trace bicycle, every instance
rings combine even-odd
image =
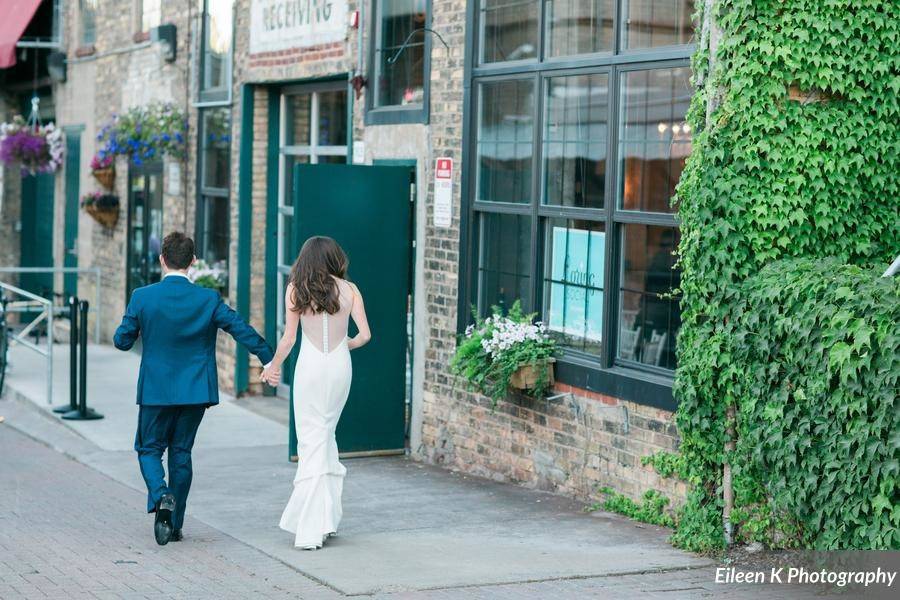
[[[7,352],[9,344],[10,329],[7,324],[7,307],[8,301],[4,295],[2,289],[0,289],[0,396],[2,396],[6,372],[8,364]]]

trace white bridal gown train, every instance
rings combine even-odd
[[[293,484],[293,492],[280,520],[280,528],[295,534],[295,546],[299,548],[320,548],[326,537],[337,532],[342,515],[341,495],[346,468],[339,462],[335,431],[340,415],[348,397],[352,375],[350,352],[347,343],[348,323],[353,301],[352,289],[348,283],[339,280],[340,310],[336,314],[312,313],[300,315],[301,344],[294,372],[293,402],[298,442],[299,462]]]

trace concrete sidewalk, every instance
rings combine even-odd
[[[609,578],[651,574],[648,584],[658,590],[684,579],[679,573],[705,580],[710,587],[692,584],[698,595],[682,594],[677,597],[705,597],[716,587],[708,571],[712,561],[677,550],[666,543],[667,531],[601,512],[586,515],[579,501],[460,475],[402,458],[373,458],[345,460],[348,471],[344,492],[344,519],[339,536],[317,553],[292,549],[292,536],[277,527],[282,508],[289,497],[295,466],[287,460],[285,427],[245,409],[225,397],[221,406],[211,409],[203,422],[194,455],[195,476],[187,515],[296,570],[333,591],[353,595],[425,590],[474,589],[479,586],[532,585],[536,582],[597,581],[599,588],[617,585]],[[8,378],[9,392],[0,407],[9,425],[141,493],[145,491],[131,446],[137,411],[132,398],[139,356],[119,353],[107,347],[91,347],[89,371],[90,404],[107,416],[103,421],[64,423],[46,409],[39,363],[21,348],[12,352],[13,371]],[[65,360],[57,358],[57,403],[62,404],[67,390]],[[151,536],[150,518],[144,528],[134,532],[134,536]],[[135,501],[134,512],[142,511],[141,501]]]

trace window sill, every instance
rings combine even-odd
[[[96,47],[92,44],[79,47],[75,51],[75,56],[78,58],[82,58],[92,56],[96,53]]]
[[[417,124],[428,124],[428,113],[426,109],[423,105],[412,105],[410,106],[399,106],[375,108],[369,108],[365,114],[365,125]]]
[[[557,382],[624,400],[673,412],[678,407],[673,395],[673,377],[620,366],[604,368],[589,360],[571,355],[565,355],[557,359],[556,376]]]

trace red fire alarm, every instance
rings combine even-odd
[[[357,10],[350,13],[350,27],[353,29],[359,29],[359,11]]]

